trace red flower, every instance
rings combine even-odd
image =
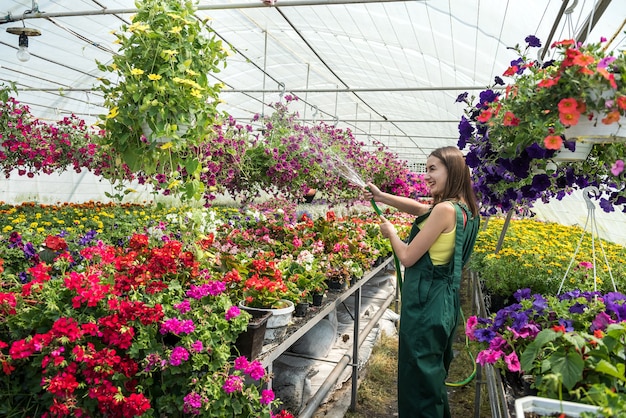
[[[56,236],[48,236],[45,240],[43,245],[47,248],[54,251],[62,251],[68,248],[68,246],[64,239],[60,237]]]

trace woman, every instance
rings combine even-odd
[[[375,185],[368,183],[367,198],[392,206],[402,211],[416,216],[407,244],[399,238],[393,225],[382,216],[380,228],[384,237],[390,239],[395,255],[405,268],[404,279],[401,289],[401,307],[399,337],[398,382],[398,402],[400,418],[428,417],[433,418],[450,417],[450,413],[445,382],[452,357],[452,345],[460,314],[459,292],[462,270],[472,251],[479,225],[478,207],[471,183],[469,169],[461,152],[456,147],[445,147],[434,150],[427,159],[425,179],[430,188],[433,199],[432,205],[422,204],[412,199],[381,192]]]

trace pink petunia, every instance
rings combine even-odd
[[[517,355],[516,352],[512,352],[511,354],[504,356],[504,360],[510,372],[518,372],[521,370],[521,366]]]
[[[620,159],[615,161],[611,168],[611,173],[615,176],[617,176],[621,174],[624,170],[624,161]]]

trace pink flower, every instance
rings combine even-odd
[[[514,372],[519,372],[521,369],[520,363],[518,358],[516,352],[512,352],[511,354],[504,356],[504,360],[508,367],[509,371]]]
[[[225,314],[225,319],[229,321],[234,318],[240,315],[241,313],[240,309],[236,306],[231,306]]]
[[[243,387],[243,381],[241,377],[242,376],[233,375],[231,375],[227,377],[225,382],[222,387],[225,392],[225,393],[229,394],[238,391],[242,391]]]
[[[271,389],[267,389],[262,391],[260,402],[262,404],[267,405],[273,401],[275,397],[274,393]]]
[[[617,176],[621,174],[624,170],[624,161],[620,159],[621,160],[616,160],[614,164],[612,165],[611,169],[611,173],[615,176]]]
[[[474,329],[478,322],[478,321],[476,316],[471,316],[467,319],[465,331],[466,336],[471,340],[475,341],[477,339],[474,335]]]
[[[483,366],[486,364],[495,364],[499,358],[501,358],[504,354],[501,350],[495,350],[487,349],[480,352],[477,356],[476,362]]]

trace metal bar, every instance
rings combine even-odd
[[[352,365],[352,385],[350,409],[353,413],[356,409],[358,382],[358,376],[359,350],[360,344],[353,344]],[[354,295],[354,318],[353,341],[359,341],[360,314],[361,296],[361,289],[359,288]]]
[[[419,87],[412,87],[407,87],[351,88],[317,89],[313,88],[293,89],[287,89],[291,93],[351,93],[374,92],[387,92],[438,91],[485,90],[486,86],[441,86]],[[223,89],[219,93],[240,93],[279,94],[285,91],[282,89]],[[30,91],[99,91],[94,88],[80,88],[64,87],[62,88],[25,88],[19,90]]]
[[[260,1],[256,3],[207,4],[198,5],[196,10],[219,10],[242,9],[267,8],[277,8],[307,6],[355,4],[369,4],[380,3],[403,2],[408,2],[408,0],[296,0],[284,2],[282,0],[279,5],[270,5]],[[42,12],[19,15],[14,16],[10,14],[0,19],[0,24],[5,23],[30,19],[60,17],[74,17],[100,15],[132,14],[137,13],[138,8],[112,9],[103,8],[99,10],[94,10],[67,12],[62,12],[48,13]]]
[[[344,369],[348,366],[352,357],[346,353],[326,379],[313,397],[311,397],[298,416],[298,418],[311,418],[323,400],[336,383]],[[395,296],[393,291],[369,321],[359,335],[358,341],[353,340],[353,344],[357,342],[358,347],[360,347],[369,333],[382,317],[388,307],[393,301]],[[349,351],[350,347],[346,350]]]

